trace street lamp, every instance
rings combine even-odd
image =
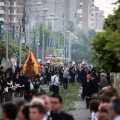
[[[47,8],[45,8],[43,10],[45,13],[50,10]]]
[[[7,33],[6,38],[6,70],[8,67],[8,34],[9,30],[8,32],[9,28],[9,24],[8,26],[9,22],[9,14],[8,16],[9,12],[9,9],[8,11],[9,7],[9,2],[10,1],[6,0],[6,7],[7,5],[6,10],[6,14],[7,12],[6,17],[6,22],[7,28],[6,26],[7,31],[6,35]]]
[[[36,5],[42,5],[42,2],[36,2]]]

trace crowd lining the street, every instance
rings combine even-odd
[[[13,119],[22,120],[71,120],[75,119],[70,115],[69,114],[62,111],[61,110],[63,102],[62,98],[59,94],[59,86],[62,85],[65,91],[69,88],[69,83],[74,85],[76,81],[81,87],[82,85],[81,98],[86,101],[86,109],[90,109],[91,115],[91,120],[120,120],[120,100],[118,92],[113,86],[113,81],[110,76],[110,73],[103,70],[97,71],[96,69],[86,65],[79,64],[71,65],[66,64],[62,66],[41,65],[42,71],[42,72],[41,76],[37,75],[30,79],[24,76],[22,72],[22,68],[16,67],[11,67],[6,70],[5,71],[3,67],[0,68],[0,99],[1,105],[4,101],[8,103],[2,105],[3,114],[2,112],[2,119],[5,120],[15,120]],[[41,84],[46,84],[50,87],[49,88],[53,93],[50,97],[47,95],[45,91],[41,88]],[[14,94],[14,97],[18,97],[19,99],[16,103],[9,102],[7,101],[12,101],[13,97]],[[23,98],[24,96],[24,100],[19,97]]]

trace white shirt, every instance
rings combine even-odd
[[[48,120],[49,115],[50,117],[50,112],[49,110],[45,116],[44,116],[42,120]]]
[[[34,87],[32,83],[30,81],[30,90],[34,89]]]
[[[60,85],[59,78],[57,75],[54,75],[51,80],[52,81],[52,85],[60,86],[58,85]]]
[[[119,115],[113,120],[120,120],[120,115]]]

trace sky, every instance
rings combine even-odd
[[[109,14],[113,13],[113,11],[114,7],[116,6],[111,4],[114,3],[118,0],[95,0],[95,5],[99,7],[101,11],[102,9],[105,13],[104,14],[106,18]]]

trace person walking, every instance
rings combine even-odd
[[[71,71],[71,82],[74,86],[75,82],[75,70],[73,66],[73,69]]]
[[[61,85],[63,84],[63,68],[60,68],[59,73],[59,77]]]
[[[83,84],[83,92],[86,102],[86,108],[89,109],[89,105],[91,97],[91,88],[90,79],[91,77],[89,73],[88,72],[86,79],[87,79]]]
[[[70,69],[66,68],[63,73],[63,86],[66,91],[68,87],[68,82],[69,74],[69,70]]]
[[[49,82],[51,81],[51,72],[49,67],[48,70],[46,73],[46,78],[47,86],[49,86]]]
[[[59,77],[59,72],[55,72],[55,75],[53,76],[51,82],[52,80],[53,90],[53,94],[59,94],[59,84],[60,86]]]
[[[105,73],[101,73],[100,76],[100,80],[99,89],[100,91],[103,87],[107,87],[108,86],[108,82],[106,78]]]

